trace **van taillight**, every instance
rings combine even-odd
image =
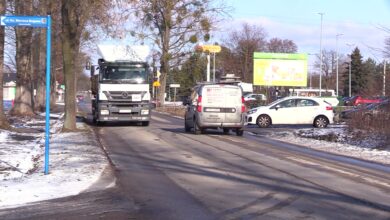
[[[197,100],[197,112],[202,112],[202,105],[201,104],[202,100],[202,96],[199,96]]]
[[[244,113],[246,111],[245,100],[243,96],[242,97],[242,101],[241,112]]]
[[[326,106],[326,110],[333,110],[333,107],[331,106]]]

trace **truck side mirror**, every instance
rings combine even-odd
[[[86,67],[86,70],[90,70],[91,68],[91,64],[88,60],[86,63],[85,69]]]
[[[94,66],[91,66],[90,69],[90,73],[91,77],[93,77],[95,73],[95,69]]]

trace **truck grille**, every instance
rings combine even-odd
[[[146,92],[142,92],[126,91],[104,91],[103,93],[106,95],[109,101],[128,101],[132,102],[132,101],[136,102],[140,102],[145,94],[146,94]],[[133,100],[134,95],[140,95],[140,99],[137,99]]]

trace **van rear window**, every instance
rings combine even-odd
[[[204,103],[207,104],[214,106],[223,106],[227,104],[233,104],[233,105],[241,102],[241,89],[236,87],[220,86],[222,87],[208,87],[204,88],[202,96],[204,100]]]

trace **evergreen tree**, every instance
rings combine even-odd
[[[363,63],[364,69],[364,71],[366,75],[367,83],[366,81],[366,86],[363,93],[367,95],[374,96],[381,94],[382,90],[383,65],[379,64],[379,66],[376,62],[376,61],[371,58],[369,58]]]
[[[201,53],[194,53],[194,54],[190,56],[188,60],[184,62],[180,69],[174,69],[173,74],[174,82],[180,84],[180,88],[178,91],[177,95],[180,96],[189,96],[191,92],[191,88],[198,82],[205,81],[206,79],[206,71],[205,67],[207,62],[204,56],[203,57]]]
[[[349,95],[349,68],[351,68],[351,95],[359,95],[363,92],[366,87],[367,77],[363,64],[362,56],[359,49],[356,47],[353,51],[351,55],[351,63],[350,61],[351,67],[348,63],[346,73],[344,76],[344,93],[345,95]]]

